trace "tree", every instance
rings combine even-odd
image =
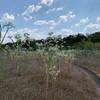
[[[15,26],[10,22],[6,24],[5,23],[2,27],[0,24],[0,44],[2,44],[3,43],[5,38],[7,34],[10,29],[15,28]],[[6,29],[4,33],[3,39],[2,37],[1,39],[2,31],[4,28],[5,28]]]

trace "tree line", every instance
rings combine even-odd
[[[26,49],[27,50],[37,50],[39,47],[40,49],[44,48],[45,45],[46,48],[53,47],[57,47],[59,49],[66,49],[64,50],[69,49],[100,49],[100,32],[96,32],[92,34],[86,35],[80,33],[76,35],[70,35],[66,37],[63,37],[62,39],[61,35],[55,37],[55,36],[52,35],[55,33],[51,32],[46,39],[34,40],[36,39],[31,40],[28,35],[28,33],[26,33],[24,34],[25,38],[26,39],[22,40],[21,41],[20,36],[16,35],[18,36],[15,36],[16,40],[16,42],[11,42],[4,44],[2,44],[2,48],[3,48],[7,47],[11,49],[20,48],[24,50]]]

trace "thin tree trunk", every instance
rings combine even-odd
[[[2,41],[1,39],[1,44],[2,44],[9,30],[10,29],[7,29],[4,35]]]

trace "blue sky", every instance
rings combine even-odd
[[[47,37],[47,34],[50,32],[54,32],[56,36],[57,35],[67,36],[67,35],[79,33],[79,32],[84,33],[89,33],[97,31],[100,31],[100,0],[0,0],[0,22],[4,24],[6,22],[13,22],[16,27],[15,29],[10,31],[8,35],[13,35],[18,33],[22,35],[23,35],[23,33],[27,32],[29,33],[31,38],[39,39]]]

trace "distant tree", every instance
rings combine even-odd
[[[96,32],[94,33],[89,35],[88,38],[90,41],[95,43],[96,42],[100,42],[100,32]]]
[[[79,33],[79,35],[78,33],[75,37],[75,43],[80,42],[83,40],[87,40],[87,37],[84,35]]]

